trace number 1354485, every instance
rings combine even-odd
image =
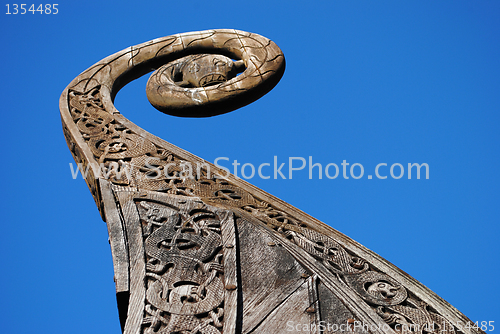
[[[25,14],[29,13],[34,14],[58,14],[59,10],[58,9],[58,4],[41,4],[37,5],[33,4],[6,4],[7,10],[5,14]]]

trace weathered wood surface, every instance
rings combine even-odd
[[[153,105],[167,113],[192,117],[209,116],[229,111],[262,96],[278,82],[284,70],[284,56],[276,44],[259,35],[233,30],[212,30],[169,36],[128,48],[102,60],[74,79],[61,95],[60,107],[65,137],[76,162],[90,168],[86,180],[102,216],[108,225],[121,322],[124,333],[289,333],[293,332],[338,333],[349,331],[359,333],[420,333],[451,334],[480,332],[464,326],[471,321],[423,285],[382,258],[344,235],[290,205],[243,181],[218,169],[213,165],[145,131],[129,121],[115,109],[111,99],[126,83],[150,71],[155,70],[148,84],[148,97]],[[190,174],[186,174],[186,163],[192,167]]]

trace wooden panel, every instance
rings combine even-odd
[[[116,186],[114,190],[119,201],[124,219],[130,257],[130,297],[124,333],[131,334],[161,331],[165,333],[204,330],[214,334],[222,330],[227,334],[235,333],[237,328],[238,308],[238,272],[236,263],[238,248],[235,233],[235,225],[232,212],[204,204],[201,200],[146,191],[131,191]]]
[[[117,207],[115,198],[112,192],[110,183],[105,180],[100,180],[99,182],[102,199],[105,209],[105,214],[113,260],[114,270],[114,276],[117,293],[129,291],[129,263],[128,250],[125,243],[125,228],[120,217],[120,213]]]
[[[242,219],[238,219],[237,224],[240,246],[240,260],[243,298],[243,333],[249,333],[303,284],[306,280],[301,274],[307,274],[305,270],[286,250],[279,246],[259,227]]]
[[[319,282],[317,287],[319,300],[319,309],[321,318],[325,327],[323,333],[342,333],[341,326],[342,324],[344,327],[356,319],[350,310],[321,282]],[[354,331],[354,333],[365,334],[368,332],[350,326],[349,327]]]
[[[224,257],[224,284],[226,288],[224,299],[224,334],[232,334],[237,332],[238,325],[237,324],[238,313],[240,309],[239,304],[238,295],[241,290],[239,286],[237,259],[237,254],[239,250],[239,246],[236,240],[235,222],[234,221],[232,212],[227,212],[226,218],[222,221],[221,226],[222,241]]]
[[[285,334],[302,332],[309,333],[319,333],[314,314],[308,313],[310,306],[309,293],[310,291],[308,282],[303,282],[301,285],[267,316],[265,320],[256,328],[250,333],[262,333]]]

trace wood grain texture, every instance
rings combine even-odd
[[[240,259],[243,300],[243,320],[242,333],[251,333],[268,315],[306,281],[302,276],[306,271],[293,257],[280,246],[269,246],[273,239],[245,220],[237,220],[240,244]]]

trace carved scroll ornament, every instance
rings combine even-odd
[[[163,112],[177,116],[204,117],[228,112],[249,103],[265,94],[276,85],[284,72],[285,62],[281,50],[270,40],[259,35],[235,30],[210,30],[169,36],[128,48],[100,61],[74,79],[61,95],[60,108],[65,137],[74,159],[85,169],[89,166],[86,180],[103,219],[107,222],[113,259],[119,310],[123,333],[265,333],[286,332],[293,325],[309,325],[313,332],[329,332],[319,324],[346,325],[353,332],[390,333],[475,333],[474,328],[465,326],[471,321],[424,286],[382,258],[337,231],[263,191],[218,169],[213,165],[148,133],[123,117],[114,107],[112,99],[126,83],[153,70],[147,85],[147,96],[152,105]],[[185,165],[202,166],[186,174]]]

